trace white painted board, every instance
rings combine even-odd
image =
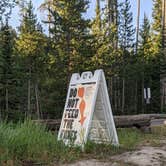
[[[88,140],[92,140],[99,143],[103,142],[111,143],[115,145],[119,144],[116,130],[114,122],[110,103],[104,74],[103,70],[96,70],[93,75],[92,72],[84,72],[80,75],[76,73],[72,75],[69,87],[65,106],[61,124],[60,129],[58,135],[58,139],[63,141],[67,144],[81,145],[82,147]]]

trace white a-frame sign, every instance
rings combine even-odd
[[[77,73],[73,74],[71,78],[66,101],[65,107],[61,124],[58,136],[58,140],[63,140],[66,144],[74,143],[73,144],[82,146],[89,140],[99,143],[110,143],[115,145],[119,144],[116,130],[113,117],[110,103],[107,88],[106,82],[103,70],[96,70],[94,75],[90,72],[83,72],[81,76]]]

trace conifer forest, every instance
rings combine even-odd
[[[22,120],[28,117],[32,119],[58,119],[62,117],[67,92],[70,79],[72,73],[80,73],[84,71],[94,71],[97,69],[103,69],[105,73],[112,109],[114,115],[127,115],[157,113],[166,113],[166,99],[162,100],[161,79],[166,77],[166,54],[165,41],[166,28],[163,19],[164,11],[162,9],[162,0],[151,0],[153,4],[151,19],[144,13],[143,21],[140,18],[141,9],[137,4],[137,18],[133,18],[132,4],[130,0],[95,0],[95,15],[91,18],[87,17],[90,1],[88,0],[44,0],[36,10],[32,0],[1,0],[0,3],[0,118],[9,121],[15,121]],[[149,102],[147,103],[144,96],[144,90],[149,87],[151,91],[151,97]],[[11,19],[19,19],[20,25],[16,28],[10,23]],[[19,8],[19,18],[12,18],[14,8]],[[39,21],[35,11],[44,15],[43,20]],[[164,90],[164,98],[166,95],[166,87]]]

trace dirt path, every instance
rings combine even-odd
[[[139,150],[131,152],[127,152],[120,155],[114,156],[112,158],[113,161],[119,161],[123,163],[130,163],[131,165],[144,166],[166,166],[166,146],[162,147],[156,147],[147,146],[143,147]]]
[[[143,146],[138,150],[130,152],[126,152],[119,155],[112,156],[109,160],[105,161],[99,161],[94,159],[78,161],[78,162],[71,164],[63,165],[66,166],[166,166],[166,144],[162,146],[161,147]]]

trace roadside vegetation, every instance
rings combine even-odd
[[[159,146],[159,136],[160,138],[164,132],[166,135],[166,127],[161,128],[162,132],[159,134],[159,129],[154,130],[158,134],[145,134],[140,131],[136,129],[118,129],[118,134],[120,143],[120,147],[113,147],[112,145],[96,144],[89,141],[85,146],[84,152],[83,153],[79,147],[68,147],[64,145],[61,141],[57,141],[57,136],[49,131],[43,126],[36,124],[29,120],[28,120],[23,123],[19,123],[15,124],[11,123],[0,123],[0,165],[19,165],[28,164],[32,165],[35,163],[41,163],[46,165],[52,163],[66,163],[71,162],[77,160],[81,158],[87,158],[91,157],[100,159],[104,159],[108,156],[113,156],[111,155],[122,153],[122,152],[136,149],[141,144],[149,143],[155,146]]]

